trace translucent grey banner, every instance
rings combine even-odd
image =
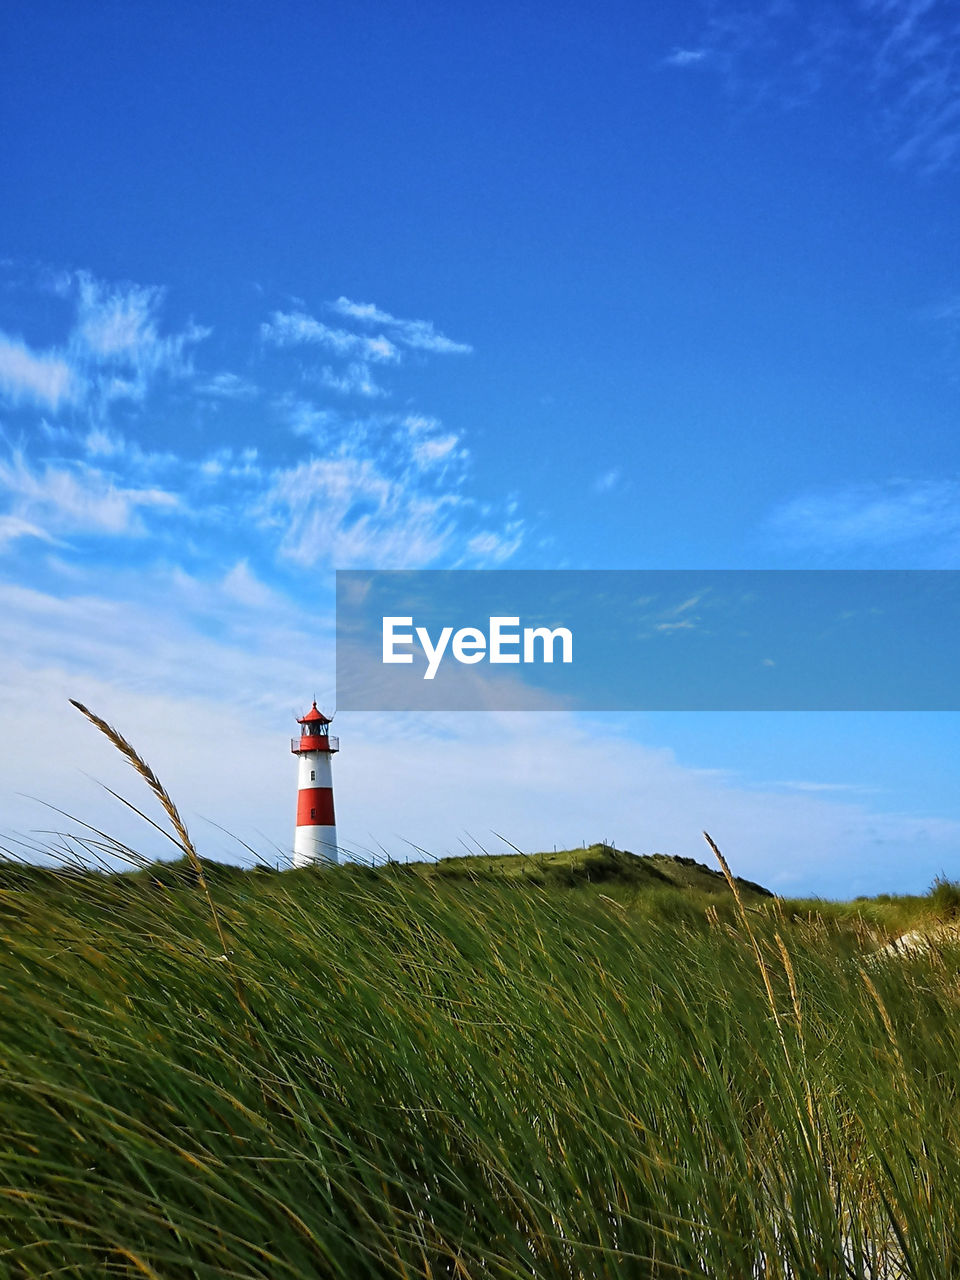
[[[337,706],[343,710],[960,710],[960,571],[463,571],[338,571],[337,576]]]

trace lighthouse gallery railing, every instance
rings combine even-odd
[[[334,735],[311,735],[309,736],[291,738],[291,751],[295,752],[311,750],[326,750],[336,753],[339,749],[339,737]]]

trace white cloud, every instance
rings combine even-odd
[[[325,386],[343,395],[357,395],[367,398],[376,398],[387,395],[386,391],[373,380],[369,368],[365,363],[354,361],[339,373],[325,365],[319,372],[319,381]]]
[[[408,452],[417,470],[428,471],[438,468],[464,467],[469,458],[469,452],[463,444],[459,435],[444,430],[442,424],[438,419],[420,414],[409,414],[396,421],[398,435],[394,437],[399,447]]]
[[[340,413],[327,407],[321,407],[310,401],[287,393],[276,400],[274,404],[288,428],[296,435],[307,437],[318,444],[326,444],[336,428],[344,426]]]
[[[83,273],[78,278],[79,301],[75,333],[78,341],[97,357],[135,356],[145,347],[155,347],[158,341],[154,318],[163,297],[163,292],[155,288],[132,286],[116,286],[111,288]]]
[[[10,515],[39,529],[47,536],[57,533],[89,533],[138,535],[145,531],[139,515],[146,510],[170,510],[177,507],[178,499],[174,494],[157,488],[134,488],[123,485],[107,472],[80,462],[68,467],[45,464],[39,469],[32,469],[21,452],[16,452],[8,463],[0,461],[0,492],[7,495],[12,507]]]
[[[684,68],[701,64],[708,56],[708,51],[702,48],[693,49],[677,48],[664,59],[666,65]]]
[[[387,412],[372,412],[361,417],[319,406],[309,400],[288,395],[279,399],[276,404],[285,422],[294,433],[310,438],[318,448],[327,452],[346,451],[358,457],[375,457],[394,474],[405,469],[412,472],[433,473],[444,469],[448,483],[463,480],[470,455],[459,434],[445,429],[439,419],[421,414],[399,414]],[[407,479],[414,485],[421,481],[414,473]]]
[[[258,389],[256,385],[237,374],[227,371],[223,371],[212,376],[205,381],[198,382],[196,389],[199,393],[215,398],[230,400],[247,399],[255,397],[258,393]]]
[[[509,521],[503,531],[483,531],[470,538],[467,543],[467,559],[477,562],[479,566],[492,566],[502,564],[516,553],[523,541],[524,529],[521,521]]]
[[[193,372],[189,349],[211,334],[209,328],[191,324],[181,331],[162,335],[159,326],[159,315],[165,296],[165,290],[131,284],[108,285],[83,271],[76,275],[77,307],[75,324],[69,340],[69,348],[74,363],[96,375],[96,385],[102,399],[143,399],[151,381],[155,376],[182,377]]]
[[[308,400],[286,396],[276,406],[294,433],[310,438],[320,455],[274,471],[251,506],[260,528],[278,533],[281,556],[302,565],[378,564],[382,555],[393,566],[415,567],[445,559],[451,563],[502,562],[521,544],[522,525],[515,515],[515,503],[483,511],[464,495],[470,456],[457,433],[445,429],[438,419],[422,414],[371,413],[358,417],[320,407]],[[490,531],[477,531],[476,522],[481,516]]]
[[[280,529],[280,553],[302,566],[323,564],[346,568],[374,564],[382,568],[414,567],[434,562],[455,544],[457,528],[453,515],[460,500],[453,494],[426,495],[409,482],[407,473],[388,478],[372,458],[345,455],[313,460],[276,472],[265,495],[255,507],[263,526]]]
[[[0,549],[19,538],[26,537],[32,537],[47,542],[52,543],[56,541],[48,532],[18,516],[0,515]]]
[[[913,543],[920,544],[917,550],[932,552],[954,540],[960,532],[960,483],[941,481],[915,482],[898,481],[883,485],[861,485],[834,492],[801,496],[783,505],[774,513],[771,523],[775,532],[791,545],[815,547],[827,551],[857,549],[885,548]]]
[[[76,432],[68,433],[67,439],[74,444],[79,444],[86,459],[105,460],[109,460],[118,475],[123,472],[128,479],[135,475],[142,479],[177,470],[179,459],[174,453],[144,449],[136,442],[114,430],[96,425],[80,438]]]
[[[809,102],[833,81],[863,89],[862,109],[870,118],[870,131],[884,136],[895,160],[931,172],[954,167],[960,160],[960,61],[956,56],[960,25],[949,4],[931,0],[865,0],[856,7],[837,0],[809,0],[801,5],[770,0],[760,5],[712,5],[700,39],[693,45],[675,49],[664,62],[679,68],[708,67],[721,75],[729,91],[757,105],[776,102],[789,109]]]
[[[369,303],[354,303],[342,295],[334,303],[330,304],[338,313],[364,323],[389,324],[395,323],[395,318],[388,313],[377,308],[375,304]]]
[[[439,419],[423,414],[407,414],[403,420],[404,425],[412,437],[418,437],[438,430],[441,425]]]
[[[442,436],[432,436],[414,444],[413,455],[418,465],[423,469],[445,462],[457,453],[458,437],[454,434],[449,434]]]
[[[289,603],[277,592],[270,588],[254,574],[246,560],[240,560],[225,575],[222,582],[222,590],[225,598],[250,608],[272,610],[277,617],[280,611],[289,609]]]
[[[60,444],[75,441],[76,433],[72,428],[54,423],[45,417],[40,417],[35,424],[37,436],[42,439]]]
[[[874,16],[880,41],[873,58],[874,81],[889,103],[887,113],[890,127],[899,141],[896,159],[918,163],[930,172],[951,166],[960,158],[960,66],[956,54],[960,23],[954,15],[952,24],[946,20],[949,7],[932,0],[865,0],[864,8]]]
[[[112,429],[97,426],[64,442],[82,450],[79,458],[32,459],[19,450],[0,463],[0,494],[7,507],[6,542],[35,531],[38,536],[173,536],[174,530],[193,554],[221,556],[224,521],[238,522],[246,537],[259,540],[261,554],[304,567],[379,563],[410,567],[446,560],[450,563],[501,563],[520,546],[524,527],[511,509],[498,517],[493,508],[482,511],[463,494],[468,454],[455,432],[445,431],[438,420],[422,415],[375,414],[358,419],[320,410],[308,401],[286,398],[279,404],[293,430],[309,436],[323,453],[285,466],[266,466],[255,449],[222,447],[191,461],[169,453],[150,452]]]
[[[612,468],[599,475],[595,480],[593,486],[594,491],[600,494],[609,493],[619,484],[622,477],[622,473],[620,468]]]
[[[56,280],[57,312],[73,307],[54,350],[32,351],[18,339],[14,372],[45,411],[70,398],[71,414],[59,423],[34,412],[28,447],[0,456],[0,544],[14,551],[32,537],[60,549],[43,557],[43,571],[80,584],[93,564],[102,573],[109,563],[102,539],[140,539],[139,547],[123,551],[142,565],[160,559],[229,572],[220,593],[235,605],[266,606],[269,587],[254,575],[252,563],[269,566],[279,582],[304,569],[327,571],[335,565],[503,564],[521,544],[524,528],[513,503],[481,504],[468,495],[470,455],[459,434],[424,412],[367,412],[363,415],[329,407],[333,397],[276,395],[271,402],[297,440],[265,438],[266,453],[216,442],[203,453],[164,452],[144,444],[175,422],[177,430],[222,424],[233,403],[260,390],[228,368],[193,374],[194,345],[210,331],[191,324],[175,330],[165,323],[165,291],[132,284],[108,284],[81,272],[64,274]],[[273,313],[271,342],[303,341],[336,356],[313,375],[344,393],[370,397],[379,393],[370,373],[400,358],[402,347],[462,350],[426,322],[387,318],[389,332],[356,333],[322,324],[300,310]],[[163,626],[178,626],[178,610],[199,608],[182,577],[172,576],[175,588],[163,598]],[[271,608],[282,611],[284,600],[272,599]],[[11,554],[12,574],[21,562]]]
[[[125,452],[126,442],[119,436],[101,427],[91,429],[84,441],[85,450],[89,456],[114,457],[120,456]]]
[[[263,481],[265,470],[256,447],[250,446],[240,449],[224,446],[203,457],[191,465],[181,465],[188,487],[194,478],[213,483],[223,480],[230,481],[229,492],[235,496],[238,504],[241,500],[240,495],[247,489],[240,489],[235,482],[247,481],[247,488],[259,486]],[[238,509],[235,502],[232,507],[235,513]]]
[[[15,402],[27,399],[57,412],[62,402],[73,400],[81,391],[82,383],[63,356],[55,352],[34,352],[20,339],[0,333],[0,389]]]
[[[459,435],[430,415],[373,412],[360,417],[322,409],[310,401],[288,396],[277,405],[292,430],[311,439],[321,455],[275,471],[253,507],[260,527],[278,531],[282,556],[301,564],[379,564],[383,555],[391,566],[415,567],[445,559],[450,563],[501,563],[519,547],[524,531],[513,501],[485,509],[465,495],[470,456]]]
[[[10,660],[41,668],[61,666],[82,681],[109,679],[117,690],[134,696],[139,689],[189,698],[205,698],[226,708],[233,696],[252,707],[281,707],[301,680],[315,682],[324,671],[328,692],[333,660],[332,593],[327,589],[317,590],[319,606],[300,600],[297,605],[262,582],[243,560],[224,573],[199,577],[179,568],[101,569],[83,571],[59,594],[0,581],[0,648]]]
[[[312,344],[319,345],[344,358],[357,357],[364,361],[383,362],[396,362],[399,358],[399,351],[383,334],[373,338],[330,327],[303,312],[286,313],[275,310],[268,322],[261,324],[261,336],[263,340],[281,347],[295,345]]]
[[[356,303],[342,296],[330,306],[338,313],[363,324],[377,324],[389,329],[397,341],[412,349],[418,349],[440,354],[464,354],[473,351],[469,344],[455,342],[437,331],[431,321],[401,319],[379,309],[374,304]]]
[[[190,348],[209,334],[211,330],[192,324],[180,332],[160,334],[159,312],[164,296],[163,290],[132,285],[107,285],[84,271],[60,278],[56,291],[75,302],[74,322],[62,350],[35,351],[22,339],[0,333],[0,388],[13,402],[32,401],[56,413],[64,405],[85,405],[100,412],[114,400],[143,400],[156,376],[183,377],[191,372]]]
[[[655,624],[655,630],[662,632],[670,632],[678,630],[691,630],[696,629],[697,621],[688,619],[671,622],[662,622]]]

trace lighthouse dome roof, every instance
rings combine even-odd
[[[331,720],[318,710],[316,700],[314,700],[310,711],[307,712],[305,716],[298,718],[298,723],[302,724],[318,722],[326,724],[331,723]]]

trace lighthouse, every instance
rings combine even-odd
[[[338,863],[338,850],[333,795],[331,761],[332,754],[339,750],[339,739],[329,734],[330,720],[319,711],[315,699],[310,710],[298,722],[301,736],[291,739],[291,750],[298,758],[298,798],[293,867],[302,867],[320,862]]]

